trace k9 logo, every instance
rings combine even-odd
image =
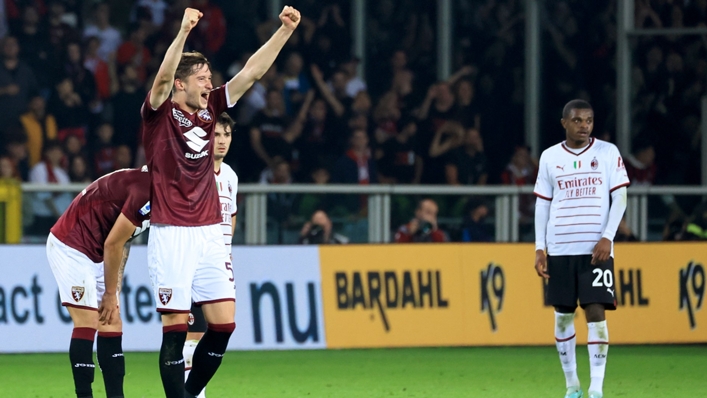
[[[692,260],[687,266],[679,271],[679,310],[687,309],[689,321],[691,329],[697,328],[696,322],[694,314],[695,311],[701,309],[705,293],[705,271],[702,264],[697,264]]]
[[[492,331],[497,331],[497,325],[495,315],[502,310],[505,287],[505,279],[503,270],[499,264],[489,263],[486,269],[481,271],[480,275],[481,289],[481,312],[488,312]]]

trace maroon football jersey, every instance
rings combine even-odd
[[[143,221],[150,220],[150,199],[149,195],[150,179],[146,166],[141,169],[122,169],[106,175],[93,182],[80,193],[76,197],[51,229],[51,233],[64,244],[84,254],[95,263],[103,262],[104,250],[104,243],[121,212],[135,227],[143,228]]]
[[[156,109],[151,109],[149,92],[141,110],[143,142],[147,161],[151,176],[152,213],[151,222],[179,226],[198,226],[219,224],[221,219],[219,201],[213,175],[213,137],[216,119],[228,106],[226,87],[225,85],[210,91],[207,108],[191,114],[169,99],[163,103]]]

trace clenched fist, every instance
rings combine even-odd
[[[203,13],[196,9],[190,8],[186,8],[185,10],[183,19],[181,25],[181,29],[187,33],[191,31],[198,23],[199,19],[203,17]]]
[[[301,19],[300,16],[300,12],[294,8],[290,6],[285,6],[278,18],[282,21],[283,25],[293,31],[298,25]]]

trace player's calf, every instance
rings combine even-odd
[[[206,333],[197,346],[194,353],[191,373],[185,385],[185,392],[195,396],[201,392],[216,372],[221,363],[227,347],[230,337],[235,329],[235,322],[224,324],[209,324]]]
[[[69,356],[72,367],[72,371],[77,398],[88,398],[92,397],[92,383],[94,379],[95,367],[92,357],[93,349],[93,343],[97,329],[84,327],[74,327],[69,350]]]
[[[122,346],[122,332],[99,332],[97,340],[97,358],[101,371],[102,371],[107,398],[124,398],[123,385],[125,373],[125,364]]]

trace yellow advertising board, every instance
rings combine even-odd
[[[533,269],[534,246],[526,244],[431,244],[427,245],[395,245],[324,247],[320,248],[320,266],[322,274],[322,293],[328,348],[451,345],[544,345],[553,343],[553,309],[544,305],[544,285]],[[611,342],[623,344],[707,342],[707,310],[702,309],[705,305],[707,250],[706,243],[616,244],[615,280],[602,280],[595,283],[608,283],[615,292],[619,307],[617,311],[607,313]],[[587,341],[584,314],[579,310],[575,324],[579,342]]]

